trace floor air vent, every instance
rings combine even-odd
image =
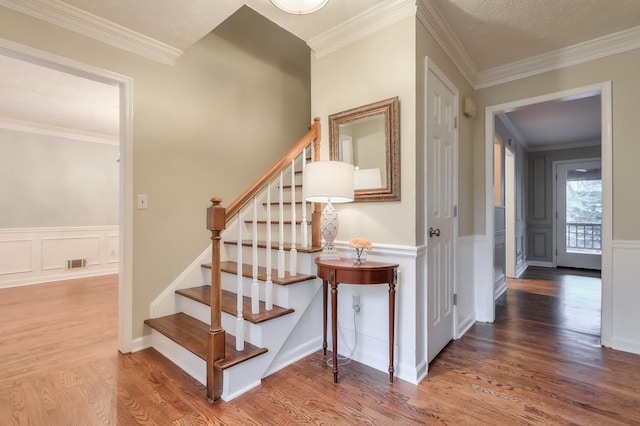
[[[67,260],[67,269],[72,269],[85,268],[86,266],[86,258],[81,258],[83,259],[79,259]]]

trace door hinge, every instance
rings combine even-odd
[[[453,305],[456,306],[457,306],[457,293],[454,293],[453,296]]]
[[[558,251],[556,248],[555,250],[555,254],[557,257],[558,253]]]
[[[457,217],[457,205],[454,205],[453,208],[453,217]]]
[[[458,116],[454,117],[454,129],[457,129],[458,127],[458,117],[456,117]]]

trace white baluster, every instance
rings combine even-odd
[[[271,247],[272,243],[271,226],[271,209],[268,207],[266,222],[267,222],[266,247],[266,272],[265,295],[265,307],[267,311],[272,310],[273,306],[272,299],[273,286],[272,277],[272,258]],[[270,206],[271,200],[271,182],[268,183],[267,190],[267,205]]]
[[[253,202],[253,226],[252,230],[253,234],[252,249],[252,278],[253,278],[251,290],[251,308],[254,315],[259,313],[259,294],[258,271],[258,241],[257,236],[258,232],[257,219],[257,197],[254,197]]]
[[[297,273],[297,260],[296,237],[296,205],[295,182],[295,158],[291,163],[291,238],[290,261],[290,275],[294,277]]]
[[[284,240],[284,217],[283,194],[283,173],[281,170],[279,181],[279,239],[278,262],[278,278],[284,278],[285,274],[285,263]]]
[[[302,221],[301,225],[302,235],[302,248],[309,248],[308,233],[307,210],[307,204],[304,198],[304,189],[303,187],[302,196]],[[303,174],[306,167],[306,147],[302,154],[302,168]]]
[[[243,308],[243,293],[242,256],[243,258],[242,251],[243,250],[242,243],[242,229],[243,225],[242,220],[242,211],[239,210],[237,220],[238,228],[237,251],[237,279],[236,283],[237,305],[236,332],[235,336],[236,338],[236,350],[240,351],[244,349],[244,331]]]

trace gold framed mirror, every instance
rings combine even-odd
[[[353,164],[356,168],[355,183],[355,202],[373,202],[400,201],[400,136],[399,113],[399,97],[394,97],[334,114],[329,116],[329,141],[330,159],[341,161]]]

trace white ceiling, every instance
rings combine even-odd
[[[507,113],[501,117],[503,121],[521,143],[530,150],[536,150],[555,149],[560,145],[582,146],[599,145],[601,138],[601,95],[588,94],[583,96],[578,96],[568,99],[549,101],[531,105]]]
[[[269,0],[64,0],[0,0],[0,4],[109,43],[128,41],[120,47],[166,63],[178,59],[181,54],[245,4],[308,43],[317,55],[326,53],[416,12],[421,20],[425,13],[436,18],[425,21],[438,22],[451,46],[457,46],[467,68],[465,75],[472,80],[474,75],[560,49],[570,49],[576,44],[625,30],[640,35],[640,0],[416,0],[330,0],[325,8],[311,15],[290,15],[274,7]],[[90,132],[100,135],[117,135],[117,91],[112,87],[0,56],[0,122],[35,122],[59,128],[75,127],[82,132]],[[100,121],[99,111],[107,112]]]

